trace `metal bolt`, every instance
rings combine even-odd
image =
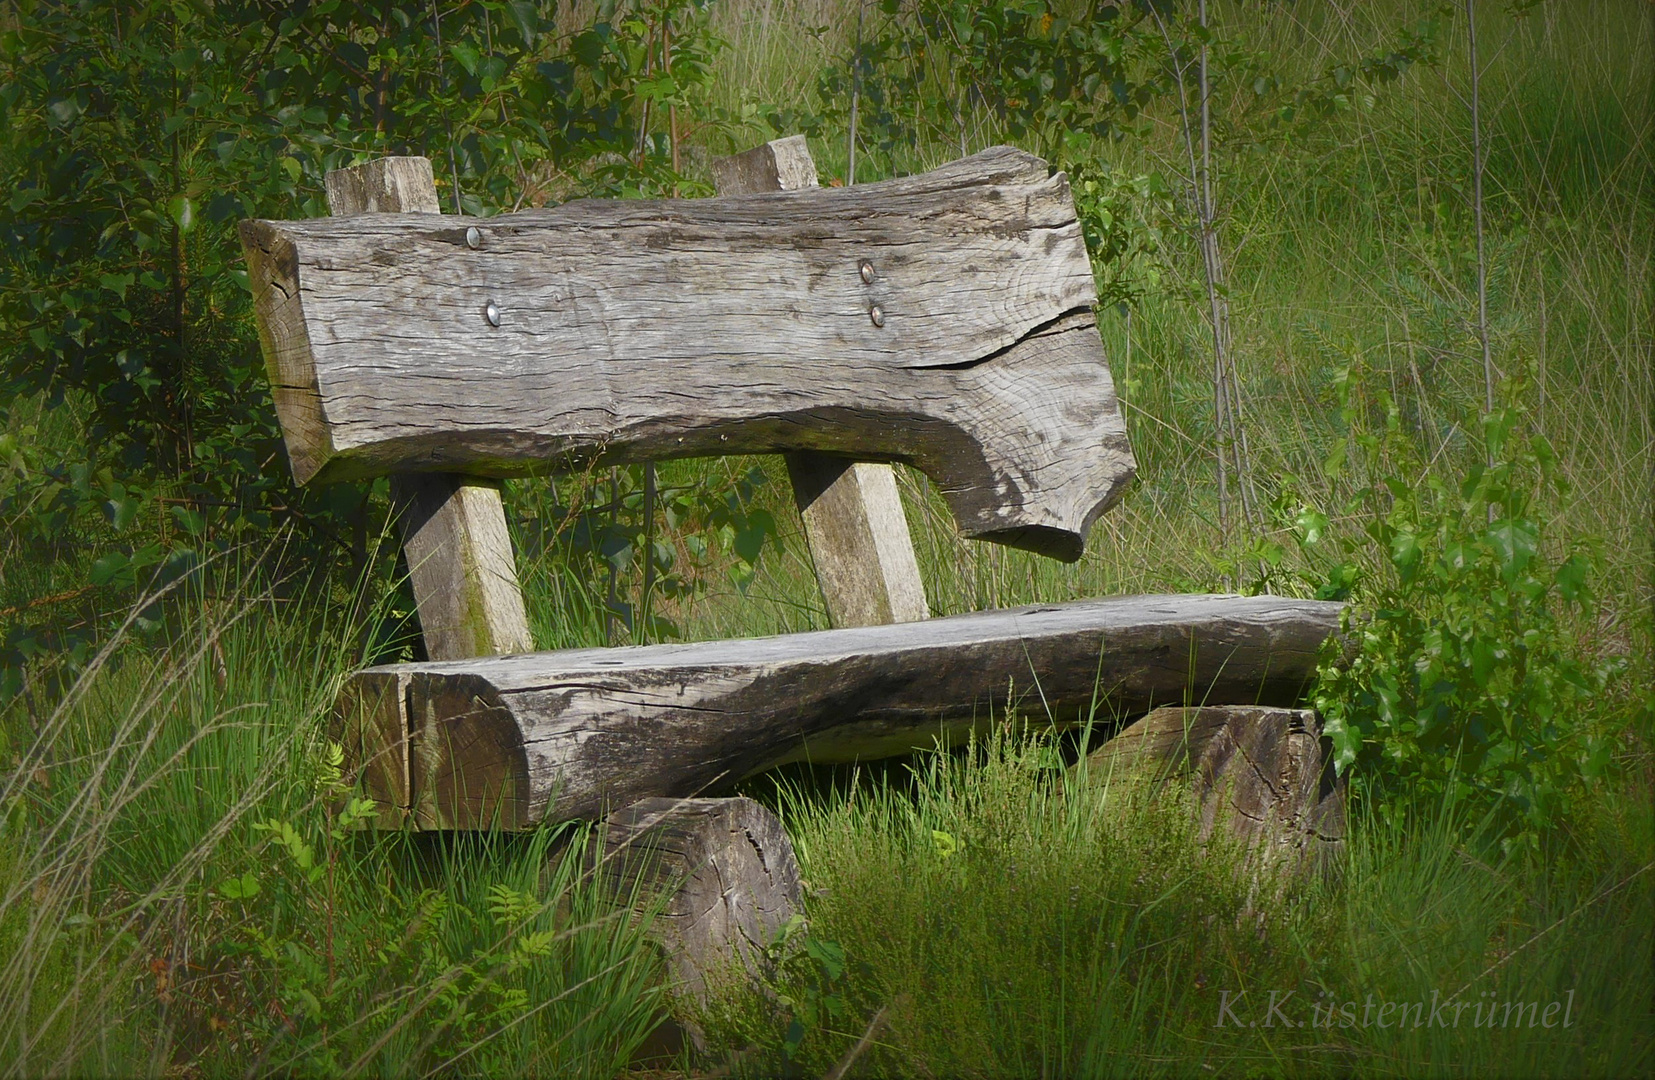
[[[874,306],[870,312],[870,317],[873,323],[877,327],[882,327],[884,324],[884,315],[880,307]]]
[[[501,320],[499,308],[494,301],[491,300],[486,303],[484,311],[484,316],[489,325],[498,328],[501,324]]]
[[[870,261],[864,260],[859,263],[859,273],[864,283],[871,284],[874,279],[874,270]]]
[[[467,246],[474,250],[480,248],[482,240],[480,230],[474,226],[467,228],[464,235]]]

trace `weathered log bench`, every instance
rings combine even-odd
[[[906,462],[933,480],[965,536],[1076,560],[1097,517],[1120,497],[1135,467],[1094,319],[1095,285],[1066,177],[1024,152],[1000,146],[919,176],[847,188],[819,188],[804,140],[795,136],[716,163],[717,199],[587,202],[484,219],[440,216],[428,161],[393,157],[329,175],[330,220],[244,222],[241,232],[265,356],[294,474],[301,484],[390,475],[429,661],[371,668],[349,676],[338,701],[341,742],[385,823],[442,831],[597,817],[652,797],[691,797],[788,761],[848,761],[905,752],[989,721],[1016,685],[1030,710],[1060,726],[1180,704],[1295,705],[1338,618],[1339,605],[1263,596],[1129,596],[931,619],[889,462]],[[549,470],[700,455],[784,452],[833,630],[751,640],[533,653],[500,500],[499,479]]]

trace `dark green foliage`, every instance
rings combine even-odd
[[[1544,438],[1523,432],[1517,410],[1501,409],[1482,420],[1487,463],[1470,465],[1463,480],[1453,483],[1409,451],[1397,407],[1383,390],[1372,395],[1384,418],[1380,431],[1365,430],[1347,372],[1337,383],[1351,440],[1338,445],[1325,465],[1330,474],[1358,467],[1370,486],[1345,511],[1359,519],[1376,556],[1365,575],[1347,558],[1330,571],[1323,595],[1353,594],[1345,626],[1358,651],[1347,664],[1339,642],[1322,670],[1316,700],[1334,744],[1337,769],[1352,769],[1374,796],[1391,805],[1465,801],[1488,815],[1492,838],[1529,845],[1569,818],[1575,804],[1599,778],[1610,758],[1612,731],[1594,708],[1625,668],[1624,660],[1596,659],[1574,639],[1571,614],[1588,619],[1596,612],[1588,583],[1592,562],[1580,550],[1558,558],[1545,550],[1535,513],[1537,496],[1558,494],[1563,482]],[[1326,518],[1307,513],[1300,522],[1306,543],[1316,543]],[[1355,554],[1356,542],[1345,541],[1346,556]]]
[[[76,661],[138,590],[177,578],[211,552],[288,535],[274,574],[345,569],[344,580],[390,576],[389,561],[371,567],[372,539],[384,530],[385,484],[294,489],[266,387],[233,225],[241,218],[324,215],[321,179],[328,170],[393,152],[431,156],[446,207],[483,214],[577,194],[660,195],[684,186],[663,130],[668,106],[716,121],[703,96],[709,63],[719,47],[696,0],[671,0],[630,11],[602,4],[586,26],[559,33],[550,6],[496,1],[424,8],[350,3],[123,6],[119,3],[21,3],[0,42],[0,179],[11,196],[0,210],[0,396],[12,404],[0,408],[0,518],[39,577],[0,582],[0,701],[19,691],[27,662],[50,654]],[[85,437],[70,453],[35,442],[32,411],[69,408]],[[673,29],[671,75],[660,70],[663,26]],[[75,601],[36,602],[71,592]]]
[[[560,618],[548,620],[549,648],[623,643],[616,630],[631,644],[681,637],[682,627],[661,608],[678,606],[706,592],[720,578],[744,594],[766,549],[782,548],[775,516],[763,504],[771,484],[764,465],[750,465],[722,473],[686,462],[661,465],[651,507],[642,466],[575,474],[562,481],[532,479],[518,484],[510,502],[518,554],[529,594],[557,594],[560,581],[615,582],[612,592],[605,586],[597,618],[572,617],[565,597]]]

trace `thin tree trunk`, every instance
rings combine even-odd
[[[856,161],[856,142],[858,122],[860,79],[860,53],[863,36],[863,25],[865,2],[859,0],[857,18],[857,29],[852,61],[852,98],[848,137],[847,185],[855,185]]]
[[[1483,181],[1484,163],[1480,129],[1480,77],[1473,0],[1465,0],[1464,4],[1468,22],[1468,39],[1471,85],[1471,117],[1473,141],[1473,202],[1475,222],[1477,290],[1478,304],[1477,329],[1481,348],[1485,385],[1485,412],[1492,413],[1494,409],[1495,374],[1488,331],[1487,304],[1487,280],[1485,250]]]
[[[669,135],[672,165],[675,174],[682,172],[679,141],[679,132],[676,113],[676,104],[669,102],[668,108],[669,116]],[[672,69],[671,56],[670,17],[664,17],[662,28],[662,63],[664,73],[670,78]],[[675,179],[672,196],[677,197],[678,187]]]
[[[462,203],[459,176],[454,144],[455,140],[451,117],[446,106],[444,110],[444,120],[448,138],[448,154],[452,177],[454,212],[458,215],[464,213]],[[440,89],[445,96],[447,89],[446,74],[446,67],[443,61],[443,48],[440,25],[440,15],[436,0],[431,0],[431,11],[438,64]]]
[[[613,560],[605,556],[607,572],[607,582],[605,602],[605,645],[614,645],[614,630],[615,614],[618,606],[617,593],[617,569]],[[612,533],[618,524],[618,517],[620,500],[619,485],[619,469],[613,465],[610,469],[610,524]],[[603,551],[600,544],[600,556]]]
[[[1223,542],[1228,543],[1233,517],[1231,478],[1235,478],[1234,499],[1239,502],[1242,523],[1252,522],[1255,507],[1250,484],[1249,454],[1242,416],[1241,396],[1232,353],[1225,271],[1216,226],[1216,203],[1212,173],[1209,49],[1203,40],[1197,58],[1199,120],[1192,118],[1184,71],[1164,18],[1156,11],[1155,17],[1172,60],[1179,91],[1179,115],[1188,164],[1190,188],[1197,219],[1197,237],[1201,254],[1213,341],[1213,373],[1219,527]],[[1200,0],[1197,20],[1204,31],[1207,24],[1207,0]]]

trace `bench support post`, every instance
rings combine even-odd
[[[393,508],[401,526],[405,553],[428,658],[442,660],[532,651],[533,646],[503,509],[499,482],[448,474],[404,474],[392,478]],[[328,173],[325,183],[333,217],[379,212],[441,213],[429,160],[412,157],[392,157]]]
[[[919,621],[930,614],[892,466],[858,462],[823,454],[798,452],[785,455],[794,494],[832,626],[851,627]],[[815,166],[803,136],[792,136],[713,162],[718,194],[729,195],[792,190],[817,186]]]

